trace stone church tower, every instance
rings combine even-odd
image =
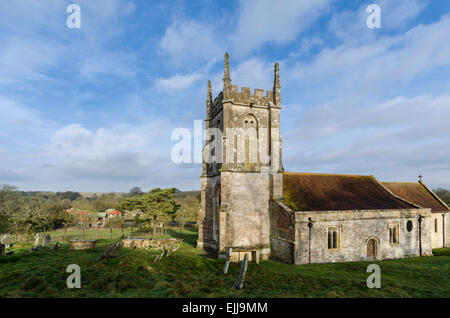
[[[265,92],[260,89],[255,89],[253,94],[249,88],[243,87],[239,91],[237,86],[231,84],[229,55],[225,53],[225,62],[223,82],[223,90],[213,101],[211,83],[208,81],[206,125],[206,142],[203,152],[203,169],[201,179],[201,208],[198,214],[199,236],[197,248],[215,251],[219,256],[223,256],[229,248],[233,248],[233,252],[251,251],[253,256],[257,255],[265,260],[270,254],[270,232],[269,209],[271,199],[281,198],[283,193],[280,127],[281,91],[278,62],[275,66],[273,90]]]

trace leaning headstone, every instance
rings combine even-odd
[[[5,244],[1,244],[0,242],[0,256],[4,256],[5,254]]]
[[[173,245],[173,244],[169,246],[166,253],[166,257],[170,257],[168,256],[174,251],[175,245]]]
[[[244,287],[244,283],[247,270],[248,262],[248,254],[245,254],[244,258],[241,264],[241,267],[237,283],[235,287],[238,289],[242,289]]]
[[[229,248],[228,253],[226,255],[226,259],[223,270],[224,274],[227,274],[230,262],[230,260],[232,253],[232,248]]]
[[[166,251],[163,249],[162,248],[162,253],[157,255],[153,261],[153,265],[154,264],[162,260],[162,258],[166,255]]]
[[[37,233],[35,237],[35,241],[34,245],[37,246],[39,245],[39,233]]]
[[[51,236],[48,234],[44,237],[43,242],[43,246],[46,247],[50,246]]]
[[[59,245],[58,241],[56,242],[52,245],[51,250],[56,250],[57,249]]]

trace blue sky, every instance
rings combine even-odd
[[[206,80],[211,79],[215,95],[221,90],[224,52],[230,52],[232,84],[254,88],[272,89],[273,63],[280,62],[283,107],[282,114],[283,161],[286,171],[371,174],[383,181],[415,181],[420,173],[431,187],[450,187],[450,40],[450,2],[446,0],[390,0],[368,1],[298,0],[213,1],[84,0],[0,1],[0,184],[16,185],[23,190],[127,191],[136,184],[146,190],[158,186],[173,186],[183,189],[200,189],[200,164],[173,164],[170,158],[170,150],[177,142],[170,139],[173,129],[180,127],[193,128],[195,121],[205,117]],[[73,2],[81,7],[82,29],[68,29],[66,8]],[[371,2],[381,6],[381,29],[368,29],[366,8]]]

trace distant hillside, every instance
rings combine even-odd
[[[99,197],[105,194],[113,193],[117,195],[124,195],[128,193],[120,192],[79,192],[83,197],[87,198],[91,198],[95,196]]]

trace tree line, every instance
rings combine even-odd
[[[88,224],[97,223],[96,216],[91,213],[68,213],[67,209],[71,209],[92,212],[98,212],[110,209],[121,210],[122,218],[109,218],[105,226],[112,228],[123,226],[124,222],[130,222],[148,232],[156,232],[156,228],[159,223],[167,223],[171,221],[176,221],[183,227],[186,222],[195,220],[199,205],[199,197],[191,195],[174,197],[181,192],[174,188],[163,189],[157,188],[145,193],[139,188],[135,187],[128,193],[119,194],[109,193],[87,198],[77,192],[70,191],[53,193],[47,192],[25,192],[19,191],[16,186],[4,185],[0,188],[0,233],[8,232],[27,238],[36,233],[49,231],[61,227],[65,228],[79,224],[84,227]]]

